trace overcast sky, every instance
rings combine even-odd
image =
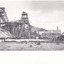
[[[51,30],[58,28],[57,27],[58,25],[60,30],[61,29],[63,33],[64,29],[64,1],[0,1],[0,6],[7,8],[5,9],[8,17],[10,21],[15,20],[19,20],[21,17],[22,11],[24,11],[28,13],[29,19],[30,24],[34,26],[46,29]]]

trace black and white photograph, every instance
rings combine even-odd
[[[0,50],[3,51],[39,51],[54,50],[64,50],[64,1],[0,1]]]

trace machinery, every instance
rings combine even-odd
[[[7,31],[12,35],[12,38],[28,38],[29,40],[30,36],[30,26],[28,18],[28,14],[27,13],[23,11],[22,16],[20,20],[17,20],[13,22],[11,21],[12,22],[9,21],[5,11],[5,8],[4,7],[0,7],[0,28],[2,28],[2,30]],[[10,36],[10,38],[11,38],[11,37]]]

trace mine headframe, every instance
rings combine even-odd
[[[4,23],[9,21],[7,15],[5,11],[5,8],[4,7],[0,7],[0,23]]]

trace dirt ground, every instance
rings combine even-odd
[[[25,51],[23,50],[28,51],[28,50],[32,51],[36,50],[36,51],[40,50],[39,51],[45,50],[43,51],[48,50],[64,50],[64,44],[62,43],[58,44],[54,43],[39,43],[35,42],[37,43],[31,42],[0,42],[0,50],[4,50],[7,51],[8,50],[15,51],[19,50],[17,51]]]

